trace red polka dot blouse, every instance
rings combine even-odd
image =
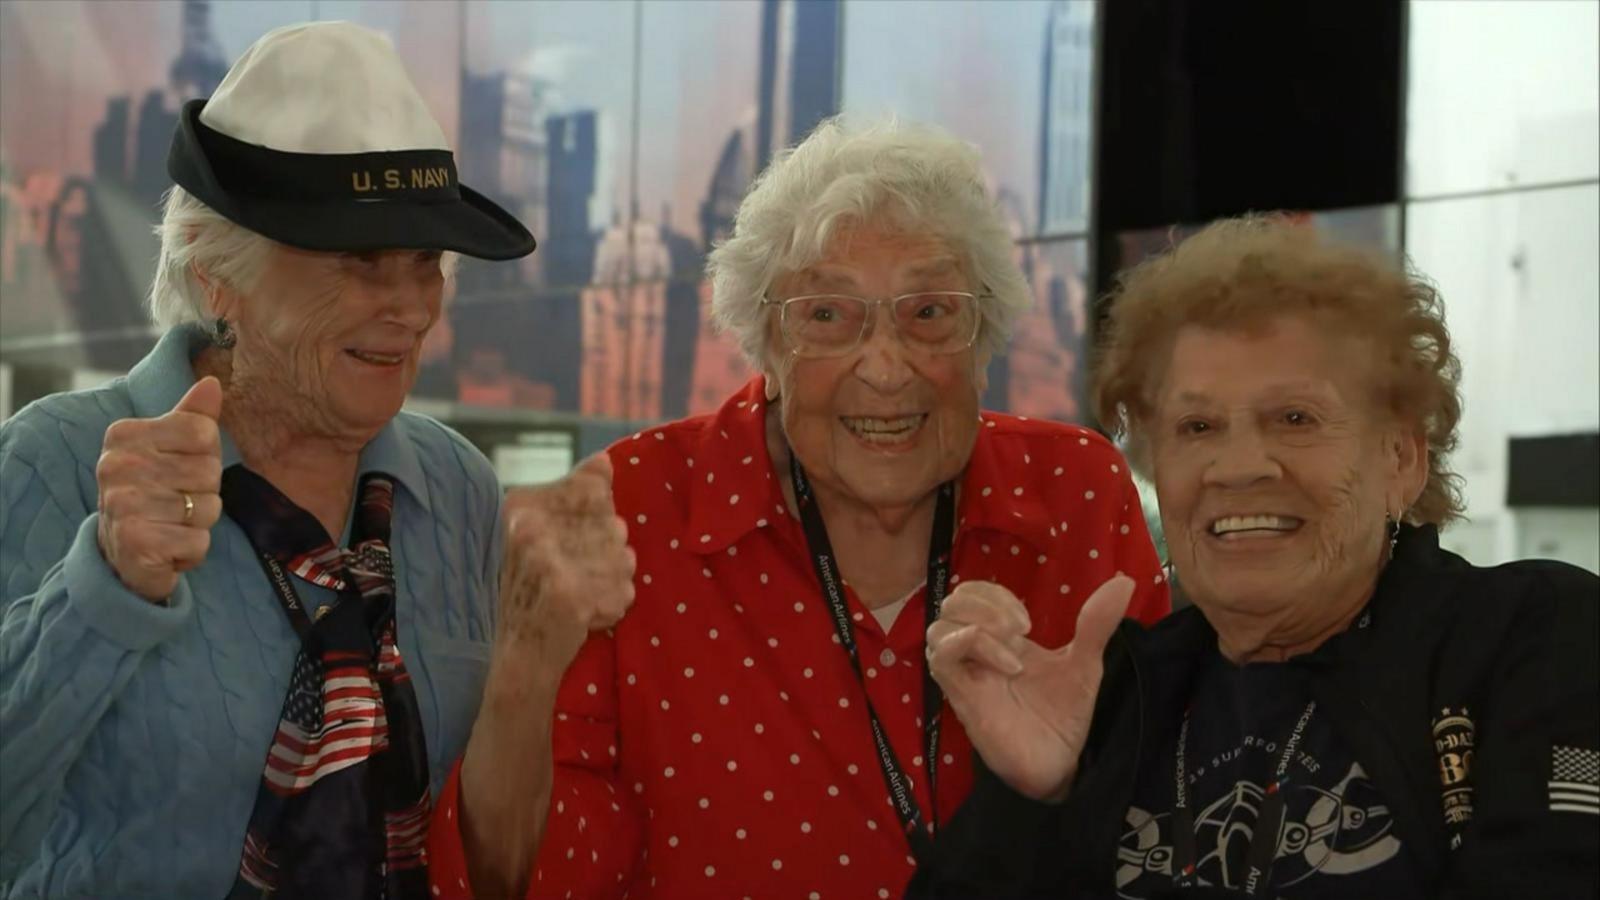
[[[937,767],[938,821],[946,821],[970,791],[972,750],[957,718],[945,707],[938,759],[923,759],[924,610],[920,589],[886,629],[846,588],[864,676],[858,679],[830,621],[800,524],[789,511],[765,445],[763,385],[757,377],[713,416],[678,421],[625,439],[611,448],[616,502],[637,553],[636,603],[612,634],[593,636],[565,675],[554,728],[555,776],[548,823],[531,879],[530,897],[898,898],[915,866],[875,753],[866,702],[875,708],[926,818],[928,769]],[[1169,611],[1169,598],[1124,459],[1102,436],[1086,428],[986,413],[960,487],[952,581],[987,579],[1004,585],[1026,602],[1034,627],[1030,637],[1051,648],[1069,641],[1081,601],[1118,570],[1139,583],[1129,615],[1151,623]],[[436,895],[470,897],[457,818],[458,775],[453,772],[438,804],[429,843]]]

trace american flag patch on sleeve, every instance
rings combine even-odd
[[[1552,777],[1549,783],[1550,808],[1552,812],[1566,812],[1600,815],[1600,750],[1575,748],[1557,745],[1552,748]]]

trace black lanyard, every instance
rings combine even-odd
[[[315,551],[332,543],[321,525],[264,479],[241,464],[235,464],[224,471],[221,487],[224,509],[240,528],[258,559],[288,620],[304,645],[314,625],[341,603],[342,596],[318,610],[313,618],[279,558],[292,558],[307,550]],[[357,491],[356,519],[351,536],[351,547],[358,547],[370,531],[361,511],[370,484],[374,478],[389,479],[380,473],[371,473],[361,478]],[[360,595],[348,571],[347,557],[335,561],[346,583],[344,590]],[[388,529],[386,524],[371,536],[387,539]]]
[[[258,556],[280,602],[291,624],[304,642],[311,629],[312,623],[287,573],[277,559],[265,553],[258,552]]]
[[[911,783],[892,748],[867,692],[842,581],[822,519],[799,462],[791,457],[791,471],[796,501],[816,572],[839,639],[862,686],[867,713],[886,787],[915,857],[919,863],[931,858],[932,840],[923,825],[921,811],[912,792]],[[948,588],[954,517],[954,483],[949,481],[939,487],[928,559],[925,604],[925,627],[936,621]],[[943,694],[923,662],[924,756],[930,799],[930,829],[937,829],[936,775]]]
[[[1317,705],[1315,699],[1308,704],[1285,741],[1271,782],[1265,785],[1260,809],[1246,856],[1248,868],[1244,880],[1244,891],[1247,896],[1255,896],[1268,880],[1276,857],[1285,810],[1284,790],[1288,783],[1287,772]],[[1198,862],[1194,830],[1194,818],[1188,802],[1186,763],[1186,747],[1191,714],[1186,710],[1177,740],[1175,770],[1176,794],[1173,815],[1174,838],[1172,876],[1178,887],[1193,887]]]

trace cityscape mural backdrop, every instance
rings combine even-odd
[[[456,148],[461,178],[519,215],[539,237],[539,251],[517,264],[464,264],[446,319],[431,337],[417,395],[469,406],[566,411],[606,420],[649,421],[712,410],[750,375],[731,343],[710,328],[705,255],[729,230],[743,191],[776,153],[829,115],[890,115],[933,122],[978,145],[1037,299],[1007,355],[993,363],[986,406],[1065,421],[1083,419],[1086,230],[1089,178],[1093,3],[1088,0],[985,0],[908,5],[892,0],[560,0],[442,3],[425,0],[147,0],[112,4],[80,0],[7,0],[0,16],[0,361],[117,372],[127,369],[154,343],[142,305],[158,246],[151,230],[166,177],[164,160],[180,103],[213,90],[236,55],[269,28],[311,19],[346,19],[389,34]]]

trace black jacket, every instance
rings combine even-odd
[[[1593,765],[1600,755],[1600,579],[1578,568],[1541,560],[1480,569],[1439,548],[1435,528],[1406,528],[1368,608],[1328,649],[1330,661],[1313,679],[1313,695],[1390,806],[1395,828],[1433,898],[1600,897],[1600,814],[1551,810],[1552,761],[1561,747],[1564,776],[1597,783]],[[1016,794],[981,766],[972,796],[940,833],[934,860],[917,871],[908,898],[1113,898],[1119,839],[1143,755],[1170,752],[1188,695],[1189,680],[1217,638],[1197,608],[1174,614],[1149,630],[1125,621],[1108,646],[1104,677],[1084,758],[1067,802],[1059,807],[1036,803]],[[1441,779],[1458,775],[1466,730],[1473,750],[1464,784],[1472,787],[1470,820],[1447,824]]]

